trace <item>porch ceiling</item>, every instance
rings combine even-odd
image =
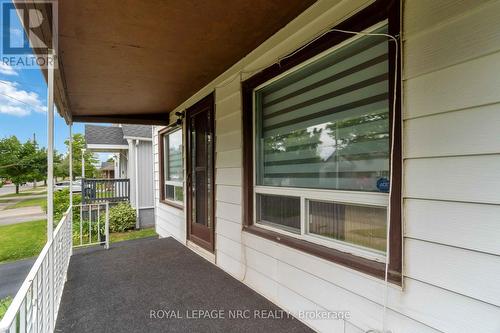
[[[189,0],[179,1],[99,0],[59,0],[59,55],[63,71],[59,73],[61,83],[59,87],[60,98],[56,98],[61,113],[74,121],[152,123],[163,123],[167,121],[165,113],[173,109],[271,36],[312,4],[315,0],[238,0],[234,1],[220,0],[203,1]]]

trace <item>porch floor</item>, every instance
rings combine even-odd
[[[109,250],[94,248],[75,251],[71,259],[56,326],[56,332],[239,332],[311,332],[309,328],[296,319],[285,316],[275,316],[284,318],[265,319],[254,317],[254,310],[270,310],[276,314],[280,314],[278,307],[223,271],[192,252],[172,238],[161,239],[149,238],[112,244]],[[222,310],[226,319],[195,319],[193,310]],[[229,310],[250,310],[250,319],[229,319]],[[150,318],[152,310],[175,311],[178,318],[173,318],[172,312],[162,319]]]

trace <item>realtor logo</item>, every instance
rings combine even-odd
[[[1,62],[5,65],[13,67],[34,68],[47,68],[49,50],[57,50],[57,40],[58,36],[57,29],[58,25],[57,6],[57,1],[44,0],[46,1],[34,0],[29,1],[23,0],[1,0],[1,15],[2,19],[1,32],[2,39],[1,46]],[[53,66],[57,67],[57,61],[55,61]]]

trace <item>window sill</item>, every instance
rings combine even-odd
[[[182,210],[184,210],[184,206],[176,203],[165,200],[159,200],[159,202],[168,206],[169,206]]]
[[[301,251],[315,256],[344,266],[372,276],[383,280],[385,277],[385,263],[373,261],[334,249],[299,239],[270,230],[251,225],[252,226],[244,226],[244,231],[258,236]],[[389,282],[393,283],[401,287],[401,273],[389,272],[388,277]]]

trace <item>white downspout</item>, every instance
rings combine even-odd
[[[136,214],[137,218],[136,219],[136,229],[139,229],[139,201],[138,172],[138,150],[139,140],[135,140],[135,147],[134,151],[135,157],[135,165],[134,169],[135,175],[135,194]]]

